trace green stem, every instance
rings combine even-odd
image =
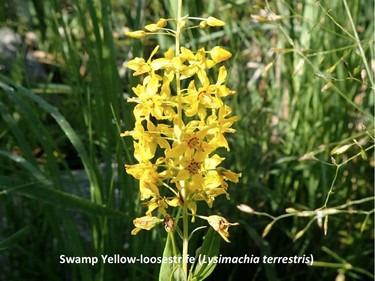
[[[182,0],[178,0],[178,7],[177,24],[175,40],[175,55],[177,58],[180,54],[180,37],[182,26],[181,16],[182,14]],[[178,113],[178,121],[180,128],[182,125],[182,101],[181,88],[180,75],[179,70],[176,70],[176,87],[178,104],[177,111],[178,109],[177,115]]]
[[[181,194],[184,200],[182,208],[183,230],[182,236],[183,243],[182,260],[182,264],[184,276],[184,280],[188,281],[188,259],[187,261],[188,253],[189,232],[188,229],[188,211],[186,199],[185,194],[184,186],[182,186]],[[181,30],[183,27],[184,22],[182,20],[182,0],[178,0],[177,23],[175,45],[175,55],[177,58],[180,54],[180,40]],[[177,126],[178,126],[182,129],[183,124],[182,117],[182,98],[181,87],[180,74],[178,70],[176,70],[176,91],[178,104],[177,109],[178,119],[177,117],[178,122]]]
[[[188,259],[187,261],[188,253],[188,244],[189,240],[188,223],[188,215],[186,201],[183,207],[183,264],[184,280],[188,280]]]
[[[351,15],[351,13],[346,0],[343,0],[344,6],[347,13],[348,18],[352,28],[354,35],[356,44],[358,48],[360,53],[365,67],[368,74],[368,76],[370,83],[373,88],[374,84],[372,73],[368,64],[367,59],[365,54],[359,37],[353,19]]]

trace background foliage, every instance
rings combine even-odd
[[[228,63],[230,88],[236,89],[237,95],[228,101],[240,120],[236,125],[237,133],[229,138],[231,150],[226,157],[226,166],[243,174],[240,183],[230,186],[231,200],[219,198],[207,214],[221,213],[231,221],[238,221],[242,224],[231,231],[231,244],[222,245],[222,256],[300,256],[313,254],[316,265],[311,267],[299,264],[253,264],[249,265],[223,264],[217,266],[210,280],[236,280],[245,274],[251,280],[344,280],[373,280],[373,261],[374,105],[373,79],[374,63],[374,2],[336,0],[332,1],[298,0],[272,1],[252,0],[186,1],[184,13],[193,16],[214,16],[226,22],[224,29],[196,30],[189,32],[182,42],[194,48],[201,46],[210,47],[220,44],[233,52],[233,57]],[[142,232],[131,238],[132,220],[145,211],[138,202],[137,183],[124,172],[123,163],[133,163],[131,141],[119,137],[120,132],[133,127],[132,110],[126,99],[138,81],[121,65],[132,57],[142,55],[146,57],[157,43],[165,51],[171,43],[166,37],[149,37],[142,41],[125,38],[122,32],[142,28],[145,24],[175,14],[177,1],[79,0],[5,0],[0,3],[0,26],[14,32],[13,41],[0,45],[0,116],[0,261],[3,265],[0,280],[137,280],[152,279],[158,275],[159,265],[130,264],[124,265],[97,264],[65,265],[59,263],[59,256],[97,256],[101,254],[129,256],[161,256],[166,236],[163,231]],[[343,205],[341,213],[329,216],[326,236],[317,223],[316,216],[306,217],[295,215],[279,219],[264,238],[261,233],[273,219],[258,213],[266,213],[275,217],[285,214],[285,208],[312,211],[325,206],[331,208]],[[238,204],[247,204],[257,211],[251,215],[237,210]]]

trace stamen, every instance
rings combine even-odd
[[[193,137],[191,138],[190,138],[187,144],[188,144],[188,146],[190,149],[197,148],[197,147],[200,143],[199,138],[197,137]]]
[[[192,161],[188,166],[187,168],[190,174],[194,175],[199,173],[200,171],[200,164],[197,162],[193,160]]]

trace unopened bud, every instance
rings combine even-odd
[[[232,54],[230,52],[219,46],[215,47],[210,51],[210,53],[212,58],[215,63],[219,63],[228,59],[231,58]]]
[[[222,21],[211,16],[209,17],[208,17],[206,21],[209,26],[215,26],[213,27],[220,26],[224,26],[225,24],[226,23]]]
[[[146,32],[142,30],[136,30],[138,31],[126,32],[125,31],[125,35],[129,37],[139,39],[143,38],[146,34]]]

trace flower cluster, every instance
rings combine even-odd
[[[219,166],[224,159],[214,152],[221,146],[229,150],[229,146],[224,134],[236,132],[231,126],[237,120],[237,116],[231,116],[231,108],[222,101],[225,97],[236,93],[226,86],[227,72],[225,66],[220,66],[215,81],[211,81],[207,73],[212,68],[231,57],[231,53],[219,46],[206,50],[202,48],[194,52],[177,44],[175,49],[170,48],[162,55],[155,59],[160,47],[156,46],[147,60],[137,57],[127,62],[126,67],[134,71],[133,76],[142,75],[142,83],[133,88],[135,96],[127,100],[136,103],[134,110],[135,126],[133,130],[124,132],[122,136],[132,136],[134,143],[134,155],[138,163],[133,165],[125,165],[126,171],[140,182],[140,198],[148,208],[145,216],[134,220],[135,228],[131,234],[136,234],[142,229],[148,230],[164,220],[155,217],[155,211],[165,218],[170,218],[167,208],[184,206],[188,209],[193,221],[197,213],[197,201],[204,201],[211,207],[216,197],[223,194],[229,196],[227,181],[236,182],[241,175]],[[179,36],[179,32],[166,28],[168,20],[161,19],[155,24],[149,24],[142,30],[127,33],[130,37],[141,38],[148,34],[153,34],[160,31]],[[220,217],[220,222],[226,222],[225,227],[217,227],[218,216],[211,216],[207,220],[223,237],[227,242],[229,222]],[[199,27],[224,25],[223,21],[211,17],[200,20]],[[186,18],[178,23],[179,27],[186,27]]]

